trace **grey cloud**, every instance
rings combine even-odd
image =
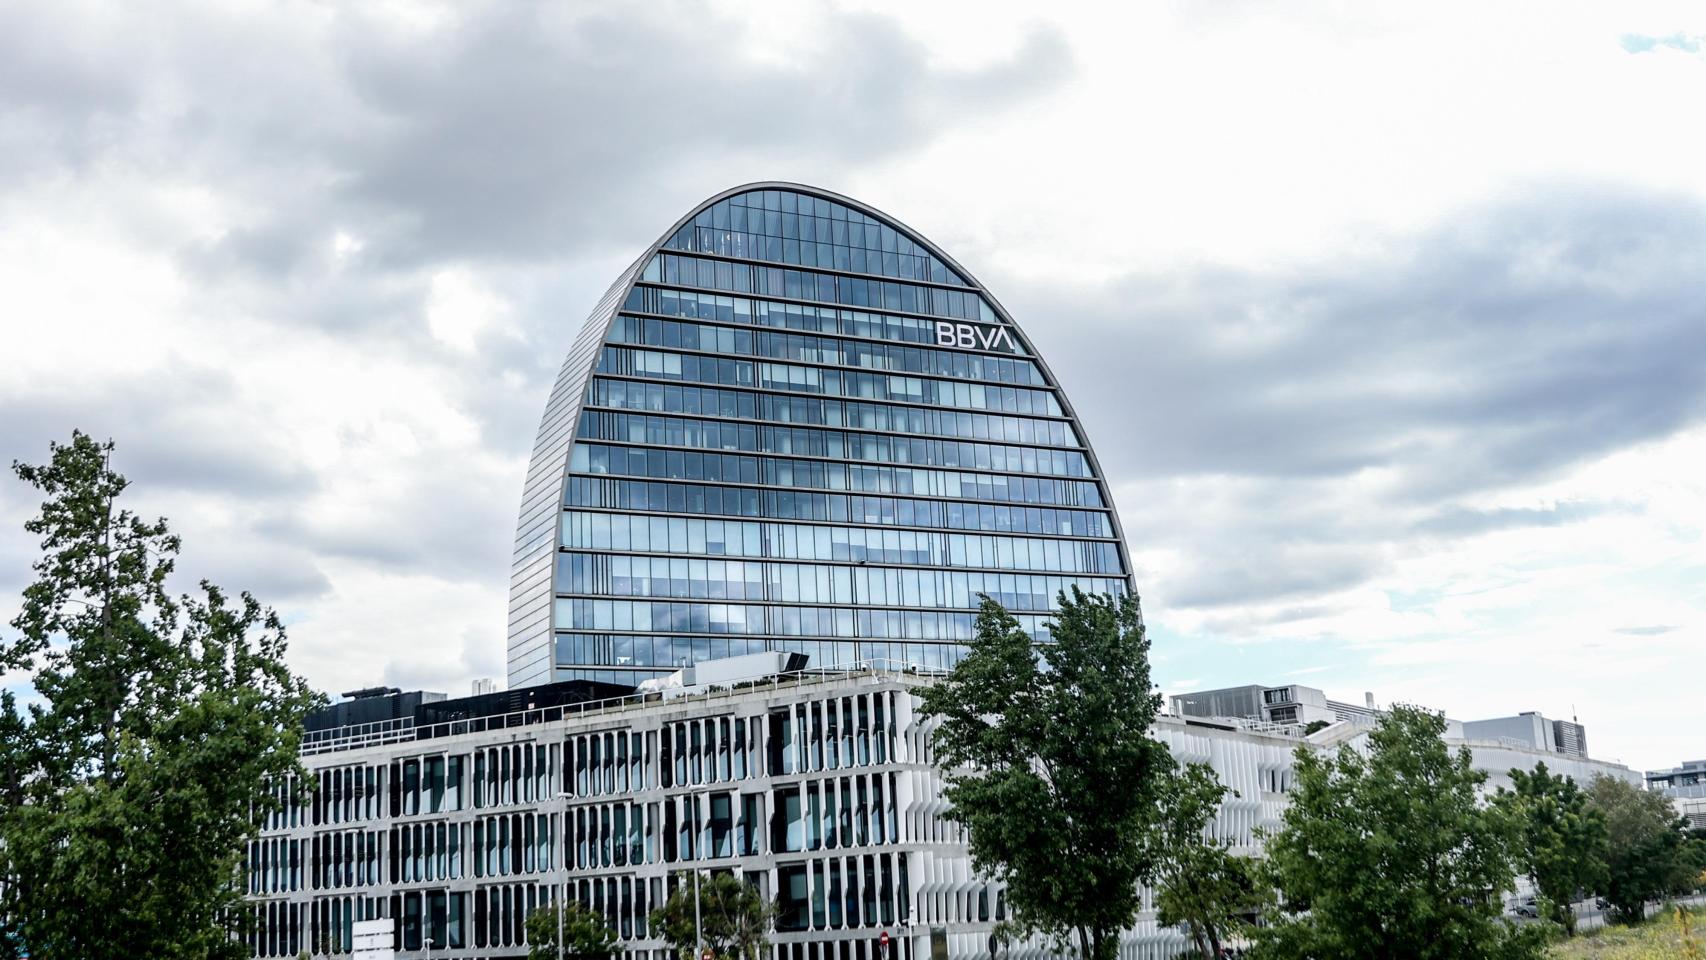
[[[1217,607],[1211,615],[1204,617],[1201,628],[1209,634],[1244,639],[1259,638],[1263,634],[1286,625],[1324,619],[1344,612],[1348,607],[1321,604],[1287,607],[1271,610],[1242,607],[1233,602]]]
[[[1416,534],[1452,541],[1500,529],[1555,526],[1640,508],[1626,503],[1562,503],[1550,508],[1490,510],[1469,505],[1469,498],[1553,479],[1575,464],[1668,435],[1706,418],[1706,213],[1696,201],[1612,189],[1557,185],[1502,204],[1464,211],[1447,225],[1346,263],[1324,263],[1268,274],[1209,267],[1169,276],[1129,277],[1098,293],[1026,286],[1008,300],[1071,396],[1109,477],[1133,548],[1189,558],[1139,575],[1147,597],[1161,606],[1217,611],[1213,628],[1242,634],[1281,622],[1269,604],[1309,610],[1314,599],[1369,582],[1391,568],[1393,557],[1415,549]],[[1084,319],[1051,327],[1049,317]]]
[[[47,462],[50,442],[67,442],[74,428],[116,443],[113,466],[131,482],[125,505],[145,517],[164,515],[184,541],[171,589],[191,591],[205,577],[231,591],[249,590],[265,603],[283,606],[323,596],[331,584],[304,545],[259,535],[249,521],[271,510],[286,509],[315,492],[320,481],[263,422],[238,403],[237,384],[226,371],[181,363],[140,373],[136,379],[24,393],[0,393],[7,416],[0,419],[0,456],[6,461]],[[12,595],[29,578],[28,563],[36,557],[32,538],[10,535],[0,538],[0,595]],[[37,509],[40,496],[7,473],[0,483],[0,514],[14,534]],[[228,521],[221,521],[226,506],[235,506]]]
[[[351,172],[337,193],[390,222],[398,256],[540,257],[609,242],[644,243],[648,223],[659,231],[706,192],[759,175],[788,178],[791,170],[773,168],[777,157],[817,172],[847,170],[928,141],[951,119],[1000,107],[1055,85],[1069,69],[1070,55],[1057,34],[1034,36],[1007,62],[965,73],[930,68],[927,48],[884,17],[842,12],[827,13],[836,48],[858,54],[788,57],[781,63],[745,58],[739,25],[689,6],[657,18],[612,15],[562,16],[562,8],[502,6],[475,17],[426,48],[360,41],[349,45],[348,77],[363,106],[380,119],[381,136],[351,143],[339,158]]]
[[[490,476],[444,460],[445,451],[431,450],[394,465],[396,493],[355,516],[322,517],[313,504],[286,504],[255,520],[256,533],[325,556],[356,560],[375,568],[400,573],[424,573],[456,581],[504,582],[520,487],[494,486]]]
[[[111,27],[96,27],[73,40],[67,33],[61,11],[46,3],[35,6],[10,4],[0,8],[0,172],[9,182],[28,176],[56,173],[62,166],[81,171],[109,148],[139,104],[140,90],[129,73],[107,55],[110,45],[119,41]]]
[[[181,10],[165,18],[140,10],[95,19],[43,5],[0,13],[0,104],[0,141],[12,146],[14,169],[58,176],[85,157],[107,169],[200,180],[241,201],[244,219],[187,261],[203,268],[223,264],[279,280],[309,263],[336,227],[362,236],[375,269],[452,260],[539,261],[646,242],[696,200],[731,183],[754,179],[811,177],[825,183],[936,138],[945,130],[1056,88],[1073,70],[1072,54],[1058,31],[1038,26],[1007,58],[970,70],[934,66],[928,47],[887,17],[821,7],[824,47],[755,57],[742,24],[698,3],[651,7],[494,3],[448,7],[453,22],[428,30],[404,29],[360,7],[305,18],[286,8],[238,16],[215,10]]]
[[[22,167],[43,176],[117,176],[205,185],[239,216],[171,251],[209,312],[329,331],[363,348],[448,363],[421,321],[431,273],[445,266],[475,262],[515,303],[513,334],[489,338],[445,375],[445,394],[479,422],[493,447],[520,455],[529,448],[539,406],[580,316],[621,265],[601,262],[613,250],[623,263],[702,197],[733,183],[770,177],[834,182],[967,123],[1057,88],[1075,66],[1059,32],[1038,26],[1005,56],[971,70],[933,66],[928,47],[884,16],[820,8],[829,55],[749,56],[742,25],[701,3],[659,8],[470,3],[446,8],[453,22],[428,30],[402,29],[372,11],[352,7],[309,18],[278,11],[180,10],[166,19],[138,10],[87,17],[48,5],[0,11],[0,104],[0,142]],[[353,256],[332,257],[332,237],[342,230],[364,244]]]
[[[1016,301],[1018,318],[1078,312],[1086,323],[1028,327],[1070,391],[1110,472],[1119,477],[1202,475],[1345,477],[1364,470],[1401,469],[1400,495],[1424,502],[1540,477],[1589,457],[1673,432],[1706,413],[1706,306],[1706,212],[1695,201],[1613,191],[1547,190],[1519,202],[1467,212],[1450,226],[1416,239],[1401,254],[1318,266],[1276,276],[1211,269],[1176,277],[1132,277],[1091,303],[1067,291],[1026,289]]]
[[[1593,503],[1561,503],[1547,508],[1504,508],[1484,510],[1453,506],[1441,510],[1415,524],[1414,529],[1423,533],[1461,537],[1515,528],[1552,527],[1578,522],[1618,512],[1638,512],[1639,506],[1632,504]]]
[[[198,537],[188,542],[176,565],[174,589],[189,591],[198,580],[207,579],[232,594],[245,591],[254,595],[262,604],[284,609],[327,595],[332,589],[331,583],[310,552],[295,546],[271,543],[252,537],[222,540],[210,537]]]
[[[1295,598],[1324,595],[1355,586],[1382,569],[1381,561],[1369,551],[1353,548],[1321,547],[1292,547],[1263,544],[1252,549],[1218,551],[1200,561],[1187,561],[1182,568],[1170,573],[1171,589],[1164,597],[1168,606],[1183,608],[1254,605]],[[1292,614],[1284,619],[1305,619]]]
[[[182,365],[153,371],[136,379],[90,387],[0,395],[8,414],[0,423],[0,453],[6,460],[39,463],[49,459],[49,442],[68,442],[73,429],[116,442],[115,467],[135,485],[153,490],[239,493],[249,499],[302,495],[315,487],[316,479],[269,436],[268,430],[235,412],[236,384],[225,371]]]
[[[497,636],[471,632],[464,636],[460,658],[455,660],[434,660],[418,658],[387,662],[381,672],[382,683],[406,690],[428,690],[447,693],[453,699],[471,694],[471,680],[477,678],[497,679],[501,687],[503,681],[502,642]]]

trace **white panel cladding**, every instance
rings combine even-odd
[[[565,747],[609,734],[641,735],[653,764],[661,762],[659,735],[691,725],[708,732],[723,720],[761,721],[753,748],[764,769],[755,776],[717,778],[716,784],[663,787],[657,769],[621,788],[577,790],[567,807],[601,814],[623,804],[673,806],[679,823],[692,797],[723,791],[756,797],[761,851],[712,861],[760,877],[774,895],[779,868],[839,861],[862,881],[865,856],[906,862],[906,889],[891,891],[895,922],[778,932],[776,960],[792,960],[798,944],[804,960],[825,960],[823,948],[845,942],[856,960],[880,960],[870,945],[883,929],[899,944],[891,960],[924,960],[933,926],[943,928],[953,960],[983,959],[1000,901],[1000,887],[977,876],[967,855],[962,829],[949,819],[942,778],[929,748],[936,721],[917,717],[917,692],[929,679],[904,673],[864,673],[795,680],[647,703],[532,724],[494,724],[482,731],[321,753],[303,758],[312,775],[360,769],[390,769],[393,763],[527,746],[544,748],[552,770],[564,769]],[[555,867],[473,876],[473,822],[508,816],[545,816],[552,825],[561,812],[551,788],[483,807],[399,814],[310,822],[307,816],[274,818],[251,852],[267,847],[269,862],[247,876],[263,885],[250,898],[263,915],[279,917],[281,905],[317,923],[328,901],[352,898],[389,910],[390,895],[435,890],[468,894],[505,887],[550,892],[560,881],[658,881],[683,867],[679,861],[566,869]],[[1238,796],[1228,800],[1214,826],[1216,835],[1233,839],[1241,852],[1258,853],[1256,828],[1277,829],[1293,780],[1293,753],[1302,741],[1275,731],[1169,716],[1160,718],[1152,731],[1180,762],[1206,762]],[[314,842],[377,832],[382,872],[394,854],[392,828],[407,829],[458,823],[463,869],[458,876],[433,880],[339,882],[330,888],[276,883],[279,845],[298,842],[303,880],[322,865],[313,858]],[[848,847],[790,850],[772,848],[776,789],[864,777],[881,776],[896,835]],[[771,715],[805,716],[807,732],[825,704],[864,704],[868,730],[876,725],[876,697],[884,698],[883,726],[893,728],[892,749],[845,767],[828,765],[827,723],[817,735],[823,758],[800,769],[770,772]],[[1152,893],[1144,891],[1145,914],[1120,937],[1120,960],[1161,960],[1187,947],[1185,936],[1154,921]],[[1634,774],[1613,764],[1588,763],[1566,769],[1556,755],[1470,743],[1478,768],[1506,768],[1543,761],[1574,776]],[[1366,730],[1346,740],[1323,730],[1309,748],[1363,747]],[[1043,960],[1054,955],[1045,943],[1031,942],[1013,946],[1014,960]],[[473,958],[517,952],[467,946],[456,950],[434,949],[434,956]],[[624,944],[633,951],[664,951],[660,941],[629,936]],[[808,899],[822,889],[808,871]],[[389,790],[381,789],[378,801],[389,803]]]
[[[633,281],[652,253],[640,257],[612,284],[582,326],[563,363],[540,424],[525,481],[512,559],[508,654],[508,686],[513,689],[552,681],[551,581],[564,483],[585,389],[613,316]]]
[[[858,960],[876,960],[869,943],[887,929],[898,945],[893,960],[921,960],[928,955],[931,927],[944,928],[953,960],[984,958],[1000,904],[1000,887],[978,877],[965,850],[963,830],[949,818],[941,773],[933,767],[928,739],[937,722],[918,718],[916,691],[930,680],[913,674],[861,673],[681,697],[531,724],[493,724],[481,731],[322,753],[303,758],[311,773],[380,768],[429,757],[470,756],[483,751],[544,747],[552,771],[571,766],[569,746],[608,734],[641,735],[651,765],[661,763],[659,736],[687,724],[709,732],[720,720],[747,719],[761,771],[755,776],[722,778],[710,785],[662,787],[657,768],[621,789],[580,791],[566,803],[572,812],[673,805],[678,819],[692,796],[716,792],[755,796],[762,835],[759,853],[712,861],[763,878],[770,895],[777,893],[778,867],[837,860],[862,881],[865,856],[905,859],[907,888],[892,890],[891,907],[912,912],[892,923],[782,932],[774,938],[781,948],[847,941]],[[459,809],[389,815],[389,789],[380,791],[380,816],[314,823],[299,810],[296,824],[276,819],[256,843],[299,842],[303,882],[295,889],[254,891],[253,904],[294,905],[301,916],[318,923],[327,900],[353,897],[389,912],[392,894],[434,890],[470,895],[503,887],[528,887],[545,897],[562,881],[658,880],[682,868],[681,861],[605,867],[516,869],[497,876],[474,876],[473,823],[508,816],[544,816],[553,835],[560,838],[555,788],[536,788],[537,797],[514,798],[478,808],[470,806],[473,760],[469,760]],[[1300,741],[1275,733],[1169,716],[1160,718],[1152,731],[1181,762],[1207,762],[1239,796],[1228,801],[1215,825],[1215,834],[1232,838],[1242,852],[1257,852],[1255,829],[1277,827],[1292,777],[1292,754]],[[882,777],[897,836],[844,849],[773,850],[775,789],[873,775]],[[391,882],[388,873],[377,882],[312,889],[307,877],[322,866],[311,855],[314,840],[376,831],[382,874],[395,854],[393,829],[458,823],[462,870],[452,878]],[[892,747],[879,763],[873,750],[862,763],[828,769],[827,725],[819,736],[825,747],[817,769],[770,772],[771,714],[804,710],[810,732],[814,705],[864,703],[868,727],[876,725],[875,697],[884,697],[883,725],[893,729]],[[1186,944],[1180,932],[1154,923],[1152,895],[1144,891],[1145,914],[1121,937],[1121,960],[1171,957]],[[434,956],[471,958],[511,952],[470,945],[460,949],[435,949]],[[1018,960],[1040,960],[1053,954],[1044,943],[1023,943],[1011,950]],[[663,950],[661,942],[640,936],[625,939],[631,950]],[[808,870],[808,897],[821,889]]]

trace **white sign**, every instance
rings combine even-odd
[[[364,921],[355,921],[352,926],[352,957],[356,960],[393,960],[394,921],[389,918]]]
[[[937,345],[943,346],[990,349],[1003,348],[1008,351],[1019,352],[1009,332],[1004,326],[976,324],[950,321],[936,321]]]

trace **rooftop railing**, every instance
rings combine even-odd
[[[694,703],[731,698],[756,692],[771,692],[860,677],[893,678],[931,678],[942,672],[891,659],[870,659],[849,664],[811,668],[727,682],[638,692],[628,695],[419,725],[411,718],[342,726],[306,735],[300,752],[304,755],[316,755],[380,745],[455,736],[555,722],[571,717],[599,714],[618,715],[657,704]]]
[[[1226,720],[1238,728],[1254,732],[1264,733],[1296,739],[1303,738],[1304,725],[1296,722],[1281,722],[1242,718],[1216,718]]]

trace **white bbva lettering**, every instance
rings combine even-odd
[[[1013,351],[1018,350],[1009,333],[1003,326],[984,326],[946,321],[937,321],[936,326],[937,345],[965,348],[977,348],[992,349],[999,345],[1005,345],[1006,349]]]

